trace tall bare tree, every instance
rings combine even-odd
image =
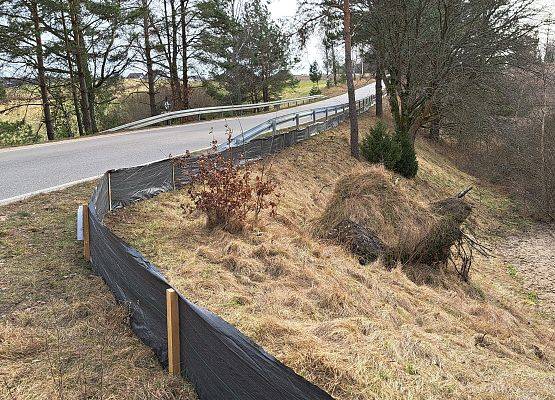
[[[382,77],[385,84],[392,113],[398,129],[409,134],[414,139],[419,129],[442,115],[442,109],[456,94],[456,88],[463,84],[472,86],[479,90],[481,79],[496,74],[512,62],[522,38],[533,31],[537,25],[532,22],[535,14],[531,0],[505,0],[497,1],[481,0],[469,2],[462,2],[455,0],[393,0],[388,2],[368,0],[365,4],[367,11],[366,27],[372,30],[371,35],[374,46],[380,55],[384,73]]]
[[[352,37],[351,4],[350,0],[302,0],[298,5],[298,9],[297,13],[300,17],[298,30],[302,43],[306,43],[307,38],[311,32],[313,32],[316,25],[326,23],[334,13],[340,12],[343,28],[343,36],[345,53],[345,73],[347,82],[349,105],[350,133],[350,141],[351,155],[356,158],[359,158],[359,140],[358,125],[353,75],[352,56]]]
[[[356,103],[353,75],[352,59],[351,40],[351,6],[349,0],[343,0],[343,29],[345,45],[345,69],[347,85],[349,108],[350,130],[350,137],[351,155],[358,159],[359,157],[359,140],[358,125]]]

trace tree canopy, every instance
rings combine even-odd
[[[235,2],[229,1],[206,0],[199,3],[200,18],[207,23],[201,38],[201,62],[209,69],[211,93],[233,103],[267,101],[277,97],[284,88],[296,84],[296,80],[290,70],[298,61],[291,47],[289,36],[270,16],[267,4],[264,0],[255,0],[245,3],[242,9],[234,9]]]

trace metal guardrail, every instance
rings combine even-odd
[[[322,95],[313,95],[315,96],[310,96],[288,99],[259,103],[254,103],[237,105],[209,107],[192,109],[179,110],[165,113],[150,117],[105,130],[104,132],[116,132],[125,130],[141,128],[159,123],[173,119],[186,117],[206,115],[207,114],[221,113],[233,111],[240,111],[277,106],[294,103],[296,105],[324,98],[326,97]]]
[[[349,103],[322,107],[304,111],[282,115],[268,120],[234,137],[231,142],[232,147],[240,146],[256,138],[270,133],[275,134],[277,130],[292,128],[298,129],[302,125],[316,122],[322,120],[326,120],[331,116],[348,111]],[[356,100],[356,107],[358,112],[374,104],[375,95],[371,95],[362,99]]]

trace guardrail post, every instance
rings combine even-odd
[[[326,106],[325,113],[325,119],[327,122],[328,118],[328,109]]]
[[[296,129],[298,130],[300,126],[300,121],[298,112],[295,117],[296,125]]]
[[[178,296],[174,289],[166,289],[167,321],[167,333],[168,367],[168,371],[170,375],[176,376],[180,374],[180,347],[179,324],[179,313]]]
[[[272,133],[274,137],[276,135],[277,127],[276,119],[274,119],[272,123]]]
[[[316,110],[313,110],[312,114],[313,118],[313,123],[317,122],[316,121]]]
[[[90,228],[89,213],[88,204],[83,204],[83,241],[83,255],[86,261],[90,261]]]

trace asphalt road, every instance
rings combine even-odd
[[[166,158],[171,154],[175,155],[209,146],[213,135],[221,143],[225,138],[226,124],[233,129],[234,135],[257,125],[272,117],[318,107],[347,103],[347,95],[343,95],[312,103],[264,114],[214,120],[175,126],[150,128],[127,132],[102,135],[63,141],[4,149],[0,149],[0,204],[16,201],[36,193],[49,191],[94,178],[111,169],[134,166]],[[375,93],[374,83],[356,90],[356,95],[359,99]]]

